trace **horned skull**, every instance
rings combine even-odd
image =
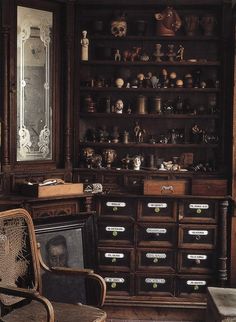
[[[112,35],[114,35],[116,37],[125,37],[127,32],[127,22],[123,20],[115,20],[111,22],[111,31]]]

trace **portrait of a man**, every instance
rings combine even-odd
[[[68,229],[61,227],[55,227],[55,231],[44,229],[40,229],[40,233],[36,228],[36,236],[37,240],[40,244],[40,247],[43,260],[48,267],[71,267],[84,268],[83,255],[83,244],[82,227],[75,227]],[[59,302],[78,303],[85,303],[85,286],[83,277],[71,276],[46,272],[42,272],[42,285],[43,295],[47,297],[48,299]]]
[[[48,240],[45,247],[46,249],[46,261],[49,267],[68,267],[68,252],[66,240],[64,236],[60,235],[56,235],[56,236]]]

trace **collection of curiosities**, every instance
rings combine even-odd
[[[200,69],[195,70],[191,70],[183,75],[178,75],[177,71],[168,71],[167,68],[163,68],[158,71],[149,71],[145,73],[141,72],[131,77],[128,75],[129,71],[127,70],[124,77],[118,77],[114,79],[107,79],[101,75],[94,76],[91,78],[82,80],[82,85],[93,87],[110,87],[114,86],[118,88],[138,88],[142,87],[147,88],[169,88],[173,87],[182,88],[210,88],[219,87],[219,82],[216,76],[211,79],[204,79]],[[176,11],[172,7],[167,7],[163,12],[153,14],[156,21],[156,36],[165,36],[170,38],[175,35],[178,30],[182,28],[187,36],[194,36],[200,32],[206,37],[214,35],[216,24],[216,16],[209,14],[200,17],[193,14],[188,14],[181,19]],[[171,62],[185,62],[185,49],[182,43],[176,46],[171,43],[165,45],[165,50],[162,49],[162,44],[158,43],[154,45],[153,53],[147,53],[144,48],[137,46],[123,50],[116,48],[113,53],[111,48],[99,45],[95,51],[96,58],[105,60],[108,59],[113,59],[118,62],[123,61],[129,61],[133,62],[138,61],[144,62],[152,61],[162,63],[166,61]],[[110,27],[110,32],[114,39],[120,39],[127,36],[129,28],[124,13],[116,16],[111,22]],[[89,42],[86,29],[82,32],[81,47],[82,45],[81,55],[81,61],[89,61]],[[147,22],[141,20],[137,20],[135,29],[138,35],[145,35],[147,27]],[[95,34],[103,34],[103,21],[96,20],[93,25]],[[186,60],[191,63],[200,62],[206,62],[206,59],[200,59],[193,57]]]
[[[150,169],[181,171],[215,171],[214,161],[194,163],[193,153],[184,153],[179,157],[172,156],[172,160],[165,160],[149,153],[147,160],[140,154],[131,156],[127,155],[118,158],[116,149],[110,148],[104,149],[99,155],[92,147],[86,147],[83,151],[84,160],[88,168],[98,168],[105,167],[109,169],[115,163],[126,169],[140,170],[143,163]],[[157,144],[155,143],[168,144],[197,143],[214,144],[218,142],[218,138],[213,129],[204,129],[196,123],[192,125],[189,137],[189,142],[185,142],[184,129],[170,129],[165,133],[161,133],[156,136],[148,135],[146,130],[136,120],[132,135],[126,130],[121,134],[117,125],[109,132],[104,125],[95,129],[88,129],[84,138],[84,142],[115,143],[121,142],[125,144],[132,142]],[[219,82],[216,78],[208,80],[202,79],[201,70],[196,69],[180,77],[173,71],[169,73],[166,68],[162,68],[159,73],[148,72],[145,74],[141,72],[132,79],[119,77],[113,80],[98,76],[88,80],[82,80],[82,85],[93,87],[107,87],[111,86],[131,88],[160,88],[179,87],[194,88],[219,87]],[[212,15],[205,15],[201,17],[194,15],[186,15],[182,21],[177,12],[172,7],[167,7],[163,12],[155,14],[156,24],[156,35],[171,37],[183,26],[187,36],[193,36],[201,31],[204,36],[212,36],[215,30],[216,18]],[[149,56],[141,47],[134,47],[121,52],[119,48],[115,49],[113,57],[115,61],[140,61],[145,62],[151,59],[157,62],[170,61],[168,62],[184,61],[184,46],[180,44],[177,49],[169,42],[164,53],[162,49],[162,44],[156,43],[154,52]],[[179,96],[174,104],[169,101],[162,104],[160,96],[153,98],[154,104],[150,112],[159,113],[217,113],[216,98],[213,94],[208,101],[208,107],[190,108],[190,104],[182,101]],[[118,39],[126,36],[128,32],[128,24],[124,15],[120,15],[111,21],[111,35]],[[106,97],[105,112],[112,112],[121,114],[125,111],[123,99],[118,99],[111,105],[110,97]],[[86,29],[82,32],[81,47],[81,61],[89,61],[89,42]],[[134,113],[142,114],[148,113],[147,98],[140,94],[137,99],[137,105]],[[84,98],[84,105],[86,112],[96,112],[96,104],[90,95]],[[145,35],[147,23],[141,20],[137,22],[136,30],[139,36]],[[95,33],[101,34],[103,30],[103,21],[95,21]],[[107,59],[111,52],[106,48],[99,52],[99,58]],[[133,113],[130,104],[126,109],[126,113]],[[197,58],[191,58],[189,62],[198,62]]]

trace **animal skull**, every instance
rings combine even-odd
[[[125,37],[126,35],[127,29],[127,25],[126,21],[122,20],[116,20],[111,22],[111,31],[112,35],[114,35],[116,37]]]

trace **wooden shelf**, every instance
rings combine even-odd
[[[143,61],[135,61],[133,62],[129,61],[123,62],[125,61],[120,61],[120,62],[112,60],[93,60],[89,61],[81,61],[81,66],[86,66],[91,65],[102,66],[106,65],[111,66],[220,66],[220,61],[199,61],[195,62],[185,61],[173,61],[175,62],[165,61],[160,62],[150,61],[145,62]]]
[[[90,37],[90,38],[97,41],[102,40],[107,40],[115,42],[130,41],[153,41],[157,42],[157,36],[144,36],[132,35],[128,35],[125,37],[117,38],[111,35],[94,35]],[[198,35],[194,36],[180,35],[175,35],[174,37],[174,41],[194,41],[192,42],[199,41],[207,41],[205,42],[212,41],[218,41],[220,37],[214,36],[208,36]],[[171,38],[167,36],[158,36],[158,41],[166,41],[170,42],[170,40],[173,41],[173,38],[169,39]]]
[[[107,147],[118,148],[168,148],[195,148],[199,149],[199,148],[203,149],[216,148],[220,145],[216,144],[193,144],[189,143],[177,144],[169,144],[171,143],[164,144],[158,143],[154,144],[148,143],[139,143],[131,142],[126,144],[122,143],[112,143],[106,142],[102,143],[96,142],[80,142],[80,146],[100,147],[109,148]]]
[[[87,119],[96,118],[106,118],[133,119],[138,119],[136,118],[145,119],[161,119],[159,120],[168,119],[218,119],[220,115],[212,114],[201,115],[183,114],[137,114],[133,113],[129,114],[125,113],[121,114],[115,113],[80,113],[80,117],[83,118],[89,118]]]
[[[160,92],[178,92],[176,93],[184,92],[188,93],[192,92],[197,93],[205,93],[218,92],[221,90],[218,88],[127,88],[107,87],[80,87],[80,91],[85,92],[131,92],[138,92],[136,93],[143,92],[157,93]]]

